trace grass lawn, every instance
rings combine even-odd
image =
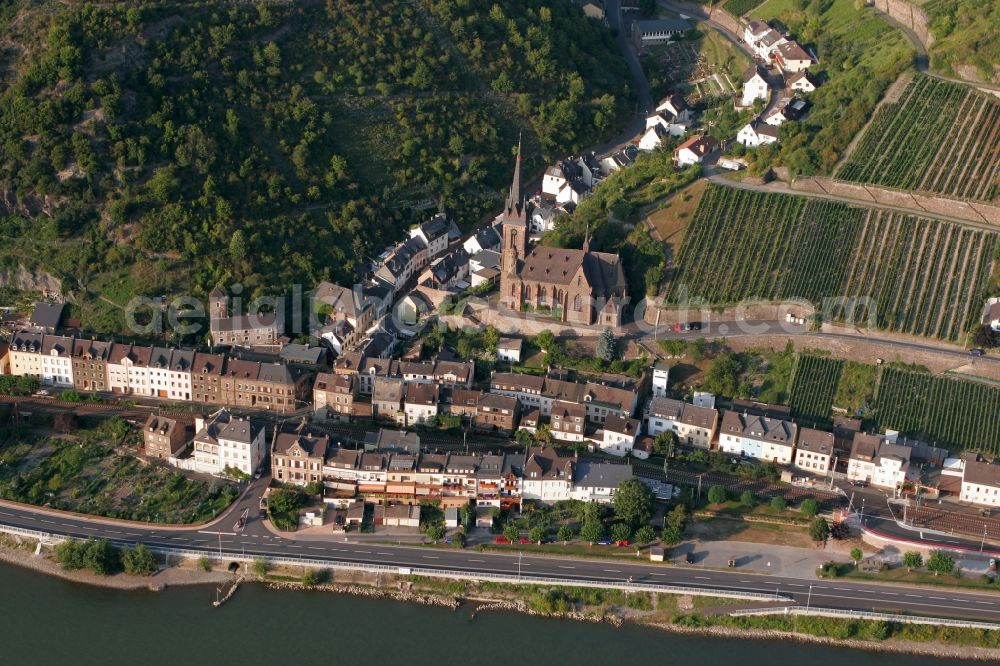
[[[938,575],[922,570],[909,571],[901,566],[876,573],[869,573],[858,570],[852,563],[839,563],[832,566],[830,574],[820,574],[820,578],[849,578],[861,580],[936,586],[997,590],[1000,586],[981,575],[972,575],[959,577],[954,575]]]
[[[720,75],[728,70],[733,85],[738,86],[742,83],[732,78],[737,75],[751,65],[749,58],[722,35],[714,30],[706,29],[699,45],[699,52],[706,60],[709,65],[713,66]]]
[[[764,523],[753,523],[738,519],[723,517],[716,517],[711,519],[696,518],[686,532],[687,537],[707,541],[735,541],[806,548],[814,548],[814,543],[809,536],[807,528]]]
[[[672,246],[675,250],[680,248],[688,224],[701,199],[702,194],[707,184],[707,180],[699,179],[689,185],[674,195],[661,202],[658,208],[648,216],[648,220],[656,230],[662,240]]]
[[[116,419],[89,430],[49,438],[21,430],[7,429],[0,430],[0,458],[5,464],[0,467],[0,497],[9,500],[106,517],[166,523],[199,523],[213,518],[230,505],[238,495],[237,486],[218,480],[207,481],[191,479],[172,469],[159,465],[146,463],[130,453],[122,453],[122,445],[141,445],[141,434],[129,431],[127,424]]]
[[[843,366],[837,392],[835,396],[833,406],[845,409],[852,415],[856,413],[863,407],[871,404],[877,376],[877,368],[873,365],[847,361]]]
[[[476,548],[485,551],[516,553],[520,552],[535,556],[561,556],[618,559],[629,559],[634,561],[646,563],[648,559],[648,548],[644,547],[630,546],[626,547],[591,545],[580,542],[571,542],[567,544],[559,542],[540,545],[534,544],[496,544],[492,543],[477,545]],[[640,556],[636,556],[637,547],[641,552]]]

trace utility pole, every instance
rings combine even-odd
[[[987,526],[988,525],[984,524],[984,529],[983,538],[981,544],[980,553],[984,552],[985,540],[987,536]]]
[[[518,558],[518,579],[520,582],[521,578],[521,563],[523,555],[523,551],[519,551]]]
[[[814,586],[810,585],[809,588],[807,599],[807,603],[806,610],[808,611],[810,607],[811,599],[811,595],[813,587]]]

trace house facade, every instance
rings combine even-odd
[[[143,427],[144,452],[149,458],[167,459],[180,453],[188,443],[186,426],[176,420],[152,414],[147,419]]]
[[[825,475],[831,471],[835,453],[834,445],[835,441],[833,433],[807,428],[801,428],[799,432],[794,461],[794,466],[804,471]]]
[[[196,471],[212,474],[222,474],[227,468],[236,469],[246,475],[253,475],[263,460],[265,448],[265,432],[262,424],[252,420],[232,416],[228,409],[222,409],[207,419],[197,418],[195,424],[197,433],[194,439],[194,458]]]
[[[798,428],[795,423],[780,419],[749,415],[730,410],[723,416],[719,438],[719,448],[722,452],[768,462],[787,465],[792,462]]]

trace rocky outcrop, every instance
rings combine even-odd
[[[46,290],[57,293],[61,292],[62,282],[48,273],[39,269],[29,269],[19,264],[16,268],[6,268],[0,269],[0,286],[8,286],[24,291],[41,291]]]

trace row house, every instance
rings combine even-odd
[[[429,263],[427,244],[419,237],[412,237],[393,248],[385,258],[381,266],[375,273],[375,277],[391,288],[393,293],[397,293],[410,281],[411,277],[419,274]]]
[[[679,443],[703,449],[710,449],[718,427],[719,416],[717,410],[663,397],[653,397],[648,404],[644,414],[645,432],[654,437],[663,432],[671,431],[677,435]]]
[[[222,409],[206,419],[199,417],[195,420],[196,433],[194,440],[194,469],[200,472],[218,475],[224,473],[228,469],[234,469],[248,476],[254,474],[263,461],[265,448],[265,433],[263,425],[257,421],[233,416],[228,409]]]
[[[799,433],[794,460],[794,466],[802,470],[817,474],[826,474],[831,471],[835,457],[835,438],[833,433],[807,428],[802,428]]]
[[[76,339],[73,344],[72,361],[72,372],[74,386],[77,390],[105,392],[109,390],[108,384],[107,365],[113,343],[94,340]]]
[[[43,333],[26,330],[19,330],[14,332],[8,349],[10,368],[11,373],[15,376],[32,376],[42,380],[42,361],[41,357],[44,334]]]
[[[114,344],[107,363],[109,388],[112,392],[127,395],[151,396],[148,365],[152,354],[152,347],[139,346],[131,344]]]
[[[788,465],[792,461],[798,426],[793,422],[780,419],[748,415],[731,410],[726,412],[722,420],[719,442],[719,447],[722,452],[754,459]]]
[[[578,403],[557,400],[552,404],[550,428],[552,435],[555,439],[570,442],[583,442],[586,436],[586,407]]]
[[[356,284],[350,288],[323,281],[318,284],[311,295],[314,312],[327,314],[319,333],[320,337],[327,341],[335,352],[340,354],[356,345],[364,339],[381,318],[380,312],[384,314],[383,309],[379,307],[379,299],[367,293],[362,285]]]
[[[391,377],[380,377],[375,379],[372,400],[372,406],[373,418],[385,421],[393,421],[400,425],[404,423],[404,414],[402,407],[406,384],[402,379]]]
[[[359,382],[359,393],[363,395],[373,395],[376,378],[395,377],[399,376],[399,361],[394,359],[386,359],[364,355],[359,351],[344,353],[335,361],[333,369],[336,374],[350,374],[357,375]]]
[[[574,468],[576,457],[562,454],[553,448],[530,447],[522,470],[521,491],[522,500],[534,500],[548,504],[569,499],[571,498]]]
[[[42,340],[41,361],[41,382],[52,386],[70,388],[74,386],[72,360],[73,337],[46,334]]]
[[[330,441],[328,434],[309,431],[304,419],[292,432],[276,432],[271,449],[271,459],[272,477],[280,482],[300,486],[304,486],[313,483],[323,483],[326,457]]]
[[[519,413],[519,400],[515,397],[496,394],[483,394],[477,403],[474,419],[474,427],[480,431],[511,433],[517,428]]]
[[[191,374],[191,382],[192,400],[197,403],[213,405],[222,405],[222,379],[226,357],[222,355],[202,352],[196,352],[193,360]]]
[[[634,388],[622,388],[596,382],[583,383],[564,380],[549,376],[538,376],[516,373],[494,373],[491,379],[490,392],[505,395],[510,395],[518,398],[525,409],[537,408],[542,416],[551,416],[555,401],[578,403],[584,405],[587,419],[594,423],[601,424],[611,415],[630,417],[635,412],[640,392]]]
[[[455,388],[444,393],[444,403],[443,407],[449,414],[460,416],[463,420],[467,418],[470,423],[475,421],[480,401],[486,394],[479,390],[460,388]]]
[[[305,403],[309,395],[308,379],[310,375],[305,370],[278,363],[264,363],[242,359],[229,359],[221,383],[221,391],[224,404],[232,406],[271,410],[281,413],[295,411],[297,403]]]
[[[426,423],[437,416],[439,407],[440,386],[433,383],[412,382],[405,385],[403,404],[403,427],[409,427]]]
[[[635,446],[636,440],[639,434],[640,422],[635,419],[618,416],[609,416],[601,429],[602,435],[597,442],[597,446],[602,452],[618,456],[625,456],[630,454]]]
[[[189,401],[192,395],[192,371],[195,352],[189,350],[154,347],[151,354],[148,369],[150,394],[156,397],[174,400]]]
[[[427,257],[430,262],[445,253],[448,249],[453,232],[457,236],[458,232],[457,227],[449,221],[444,213],[438,213],[426,221],[410,229],[409,234],[411,239],[420,238],[427,247]]]
[[[346,421],[354,415],[354,406],[358,396],[358,380],[356,375],[343,375],[332,373],[319,373],[316,378],[313,387],[313,404],[314,412],[324,418]]]

